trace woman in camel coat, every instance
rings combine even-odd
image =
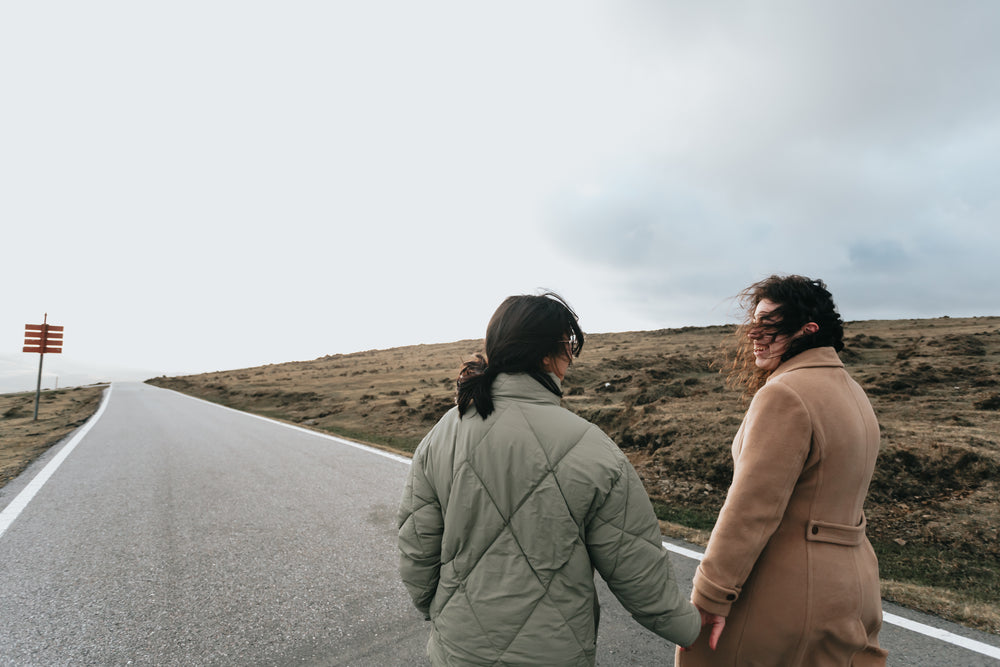
[[[843,323],[823,282],[797,276],[773,276],[748,288],[741,295],[750,317],[739,333],[742,344],[731,375],[754,396],[733,444],[734,478],[695,578],[692,599],[701,612],[705,627],[693,648],[676,652],[677,665],[816,665],[884,665],[887,653],[877,645],[882,616],[877,559],[865,534],[864,503],[879,447],[879,425],[864,391],[846,372],[837,354],[843,347]]]

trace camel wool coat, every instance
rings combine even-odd
[[[866,520],[862,510],[879,448],[879,425],[865,392],[848,374],[832,346],[806,350],[781,364],[755,395],[733,443],[734,477],[703,559],[695,574],[692,601],[706,611],[728,617],[715,653],[707,645],[709,627],[705,627],[691,651],[676,653],[677,666],[732,665],[819,666],[884,665],[887,653],[877,645],[882,616],[877,559],[865,534]]]

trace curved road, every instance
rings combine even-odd
[[[391,667],[428,664],[423,654],[428,628],[411,605],[396,575],[395,510],[407,471],[407,460],[338,439],[245,414],[145,384],[114,384],[95,418],[0,492],[0,665],[338,665]],[[1000,638],[887,605],[885,610],[900,620],[882,631],[892,665],[1000,665]],[[673,646],[636,625],[602,587],[603,610],[598,653],[598,665],[672,665]],[[942,628],[948,642],[900,627],[905,618]],[[687,586],[697,561],[675,553],[673,560],[679,579]],[[972,640],[968,646],[957,645],[954,638]]]

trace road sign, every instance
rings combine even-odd
[[[49,325],[45,323],[40,325],[30,324],[25,324],[25,336],[23,352],[28,353],[61,353],[64,333],[64,327],[60,325]]]
[[[42,324],[26,324],[23,352],[28,353],[40,353],[39,366],[34,413],[34,419],[37,420],[43,359],[45,353],[62,353],[64,329],[63,325],[48,325],[47,320],[47,312]]]

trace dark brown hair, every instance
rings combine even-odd
[[[491,384],[499,373],[527,373],[553,393],[562,396],[559,386],[542,367],[544,357],[570,354],[577,358],[583,346],[584,335],[578,323],[576,314],[560,296],[552,292],[546,292],[540,295],[521,295],[509,297],[502,302],[493,315],[488,325],[484,343],[484,354],[478,354],[462,366],[457,382],[457,402],[459,413],[463,415],[472,404],[483,420],[494,411]],[[569,346],[566,342],[569,336],[575,336],[575,344]]]
[[[792,340],[781,359],[782,363],[807,349],[819,347],[832,347],[838,352],[843,349],[843,321],[824,282],[797,275],[773,275],[744,289],[736,298],[745,314],[744,322],[737,328],[734,343],[728,352],[729,366],[728,382],[731,387],[743,388],[745,397],[751,397],[763,384],[771,373],[756,366],[753,351],[753,342],[747,335],[753,329],[761,329],[766,335],[795,335],[806,323],[815,322],[819,327],[815,333],[802,335]],[[754,310],[765,298],[778,306],[759,322],[754,322]]]

